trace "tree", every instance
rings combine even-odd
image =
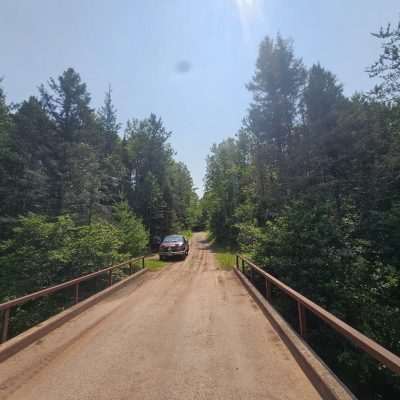
[[[261,44],[254,77],[248,88],[253,94],[253,101],[239,135],[212,147],[207,161],[206,188],[202,201],[210,229],[217,241],[238,247],[275,276],[396,353],[400,351],[397,332],[400,328],[398,287],[400,280],[400,254],[398,243],[400,236],[400,139],[400,120],[398,58],[398,29],[380,32],[379,37],[386,40],[383,54],[371,71],[384,79],[375,97],[357,93],[349,99],[344,96],[342,86],[331,72],[316,63],[307,72],[299,59],[295,57],[291,43],[278,37],[276,41],[266,38]],[[375,399],[400,397],[400,379],[338,340],[325,326],[315,324],[308,333],[308,342],[338,375],[360,398]],[[292,307],[278,297],[274,302],[279,311],[292,322],[297,316]]]
[[[211,149],[211,154],[207,159],[207,168],[205,184],[205,193],[204,197],[209,211],[209,222],[211,231],[219,241],[228,244],[235,244],[236,224],[235,214],[236,210],[239,205],[240,195],[240,171],[238,167],[238,149],[236,141],[230,138],[217,145],[214,144]]]
[[[148,233],[142,223],[140,219],[135,216],[130,209],[128,203],[125,201],[115,205],[113,209],[113,221],[120,231],[122,245],[120,249],[121,252],[132,257],[143,255],[147,248],[149,243]]]
[[[98,135],[95,130],[95,122],[93,110],[90,107],[90,96],[86,88],[86,84],[82,83],[79,74],[70,68],[59,77],[57,81],[51,78],[49,82],[49,90],[42,85],[40,88],[41,97],[41,101],[52,122],[57,135],[58,145],[57,158],[59,175],[55,194],[57,202],[55,214],[59,214],[68,210],[66,202],[66,196],[72,197],[80,188],[74,188],[70,177],[71,167],[74,163],[72,159],[76,149],[82,142],[92,146],[98,144]]]
[[[12,217],[15,215],[13,203],[12,199],[14,190],[14,183],[13,176],[17,173],[19,165],[17,157],[15,153],[15,146],[12,140],[11,132],[13,127],[11,114],[9,107],[6,103],[6,97],[1,85],[0,88],[0,183],[0,232],[0,237],[8,233],[8,226],[12,221]]]
[[[192,212],[196,212],[193,209],[197,200],[193,187],[193,181],[189,171],[186,166],[186,165],[181,162],[172,161],[170,166],[169,177],[169,185],[171,196],[171,202],[176,212],[176,217],[178,226],[183,229],[190,229],[194,222]]]
[[[191,228],[196,216],[197,200],[190,174],[185,165],[174,160],[174,153],[168,141],[171,134],[164,126],[162,120],[153,114],[141,121],[133,119],[128,124],[123,141],[118,136],[120,127],[109,89],[103,106],[96,114],[90,106],[90,96],[78,73],[70,67],[56,79],[50,79],[47,86],[40,86],[40,100],[33,96],[19,104],[10,107],[0,86],[0,302],[38,290],[132,257],[144,254],[148,245],[149,233],[163,235]],[[30,303],[13,311],[10,334],[14,335],[62,310],[71,298],[67,291]],[[82,292],[93,291],[95,285],[103,283],[101,278],[83,288]]]
[[[312,191],[314,196],[318,191],[320,196],[333,193],[339,209],[340,201],[337,187],[333,188],[340,179],[344,177],[343,170],[339,167],[343,141],[348,136],[346,131],[338,127],[341,113],[349,106],[343,94],[342,85],[338,83],[336,77],[330,72],[317,64],[312,66],[308,72],[305,86],[302,95],[301,103],[302,125],[297,126],[295,138],[295,146],[291,154],[290,169],[292,192],[306,196]],[[323,189],[329,187],[333,189],[328,191]]]
[[[382,52],[378,60],[366,70],[372,78],[380,78],[384,81],[376,86],[371,94],[375,95],[378,99],[382,99],[391,102],[393,101],[398,103],[400,99],[400,21],[394,29],[389,23],[386,28],[381,28],[379,32],[372,35],[382,41]]]
[[[160,230],[167,232],[174,228],[175,210],[169,208],[170,202],[168,184],[168,174],[173,152],[167,141],[171,135],[164,127],[161,119],[152,114],[149,118],[141,121],[133,120],[128,122],[125,134],[126,138],[125,151],[125,162],[127,174],[125,181],[125,192],[130,205],[138,215],[142,216],[145,224],[150,230],[151,235],[160,234]]]
[[[126,170],[123,161],[123,147],[119,136],[119,132],[121,127],[117,120],[117,112],[113,104],[111,86],[109,88],[105,95],[104,104],[97,113],[98,124],[101,135],[100,145],[98,150],[99,154],[99,177],[101,181],[99,191],[101,195],[98,207],[102,214],[110,216],[112,212],[112,205],[122,201],[124,197],[123,189]]]
[[[287,184],[285,180],[287,173],[287,162],[291,151],[294,126],[298,113],[299,98],[306,74],[302,61],[294,56],[292,43],[278,35],[275,41],[267,36],[261,43],[254,76],[252,80],[246,87],[253,93],[253,101],[250,106],[249,114],[246,120],[246,124],[250,132],[254,135],[255,149],[254,159],[257,166],[256,173],[257,190],[259,202],[259,218],[263,220],[266,209],[277,209],[288,194]],[[281,180],[277,186],[277,179]]]
[[[58,145],[56,136],[49,118],[39,101],[36,97],[31,96],[28,101],[21,103],[13,116],[14,126],[12,133],[13,140],[15,144],[16,152],[20,164],[19,173],[19,177],[15,176],[15,191],[12,202],[15,206],[15,216],[32,212],[40,212],[51,215],[54,211],[55,205],[52,193],[56,188],[58,176],[57,161],[56,154]]]
[[[90,107],[90,96],[86,88],[86,84],[81,82],[81,77],[73,68],[69,68],[56,80],[51,77],[48,83],[49,90],[43,85],[40,86],[41,99],[44,107],[49,114],[53,122],[62,141],[68,143],[78,142],[87,137],[89,132],[85,132],[93,121],[93,111]]]
[[[100,109],[98,113],[98,117],[103,138],[104,144],[104,151],[103,149],[105,155],[110,155],[113,151],[117,143],[119,138],[118,134],[121,127],[117,120],[117,113],[112,101],[112,91],[110,85],[109,88],[105,95],[104,104]]]

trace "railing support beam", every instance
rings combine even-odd
[[[267,279],[266,280],[266,299],[270,302],[272,299],[272,286],[271,282]]]
[[[3,311],[2,326],[2,330],[0,343],[5,343],[3,342],[7,341],[8,335],[9,319],[10,315],[10,308],[8,308]]]
[[[307,336],[307,327],[306,314],[306,310],[304,306],[299,302],[297,303],[298,307],[298,311],[299,325],[300,334],[304,340]]]
[[[76,305],[79,301],[79,283],[80,282],[76,283],[75,288],[75,303]]]

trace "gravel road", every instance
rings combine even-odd
[[[162,271],[147,273],[142,278],[115,293],[0,365],[0,399],[26,400],[129,399],[145,400],[178,399],[187,400],[230,399],[239,400],[272,399],[312,400],[321,398],[308,380],[268,321],[232,272],[219,270],[203,234],[193,236],[191,253],[184,262],[174,262]]]

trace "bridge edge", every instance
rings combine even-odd
[[[287,346],[290,351],[307,377],[322,397],[323,399],[334,400],[352,400],[357,399],[345,385],[311,348],[289,325],[283,318],[254,287],[244,274],[235,267],[234,270],[237,276],[252,297],[256,302],[275,330]]]
[[[0,363],[1,363],[57,328],[97,303],[110,294],[124,286],[145,273],[149,270],[145,268],[132,275],[97,293],[83,301],[73,306],[34,326],[28,330],[0,345]]]

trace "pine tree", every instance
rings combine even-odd
[[[10,109],[6,102],[6,97],[1,85],[0,87],[0,238],[7,236],[11,225],[14,221],[14,217],[16,212],[14,205],[13,199],[15,192],[15,178],[18,174],[20,165],[16,152],[15,145],[12,140],[12,134],[13,124]]]
[[[104,103],[98,113],[99,121],[104,143],[104,155],[110,155],[113,151],[117,143],[119,138],[118,134],[121,127],[117,120],[117,113],[112,101],[112,92],[110,85],[105,95]]]
[[[249,114],[246,120],[246,124],[249,130],[254,136],[257,189],[258,196],[260,200],[259,209],[259,218],[263,220],[268,209],[278,209],[280,205],[288,195],[288,185],[286,181],[288,157],[290,153],[293,139],[295,122],[298,117],[298,109],[301,90],[305,81],[306,74],[302,61],[294,56],[292,43],[278,35],[275,41],[268,37],[263,40],[260,46],[258,58],[256,64],[256,70],[252,80],[246,87],[253,93],[253,101],[250,105]],[[277,179],[281,180],[278,186]]]
[[[381,78],[383,83],[377,84],[371,94],[379,99],[388,100],[386,101],[400,103],[400,21],[393,29],[389,23],[386,28],[381,28],[379,32],[372,35],[374,36],[382,41],[382,48],[383,50],[379,58],[367,71],[372,78]]]
[[[56,81],[52,77],[49,82],[49,90],[42,85],[40,89],[42,105],[49,115],[57,135],[58,144],[57,159],[59,178],[56,183],[55,197],[56,201],[56,215],[69,211],[82,210],[93,205],[91,200],[86,199],[80,208],[75,205],[81,201],[75,195],[80,192],[83,177],[75,177],[79,172],[75,167],[81,163],[93,165],[90,169],[95,176],[85,175],[90,182],[85,183],[85,187],[92,186],[93,180],[96,176],[97,161],[91,152],[96,153],[100,140],[100,135],[96,128],[94,111],[90,108],[90,96],[87,91],[86,84],[82,83],[79,74],[69,67]],[[78,218],[85,218],[92,213],[87,208],[87,212],[77,215]],[[81,152],[82,144],[89,146],[89,151]],[[85,160],[80,159],[85,156],[90,157]],[[101,182],[96,178],[97,186]],[[98,187],[93,191],[98,192]]]

